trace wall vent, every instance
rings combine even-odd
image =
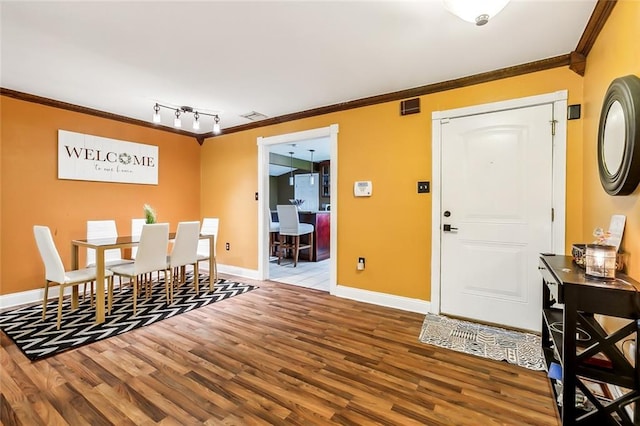
[[[268,118],[267,116],[261,113],[255,111],[251,111],[251,112],[245,114],[241,114],[240,116],[251,121],[259,121]]]
[[[420,98],[415,98],[413,99],[405,100],[400,102],[400,114],[404,116],[409,114],[420,113]]]

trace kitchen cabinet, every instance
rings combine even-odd
[[[301,223],[309,223],[314,225],[313,242],[312,251],[313,253],[311,258],[315,261],[319,261],[327,259],[330,257],[330,212],[319,211],[317,212],[299,212],[299,219]]]
[[[321,197],[330,197],[330,161],[324,161],[319,163],[320,165],[321,192]]]

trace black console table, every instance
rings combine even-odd
[[[632,339],[636,342],[634,359],[639,360],[640,350],[637,344],[637,334],[640,324],[640,283],[623,274],[618,274],[616,280],[605,281],[591,278],[567,256],[541,255],[539,269],[543,279],[543,307],[542,344],[548,371],[553,362],[561,367],[561,389],[556,380],[551,380],[563,425],[640,425],[640,373],[639,362],[630,362],[616,344]],[[593,315],[597,314],[633,320],[613,333],[607,333]],[[610,389],[612,385],[629,390],[624,394],[613,395],[608,399],[597,399],[587,382]],[[589,401],[587,410],[576,398],[578,391]]]

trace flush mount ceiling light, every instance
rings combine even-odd
[[[484,25],[501,11],[503,10],[510,0],[443,0],[443,4],[448,11],[467,22],[474,23],[478,26]]]
[[[181,115],[186,113],[193,114],[193,122],[192,124],[193,130],[200,130],[201,116],[213,117],[213,123],[212,130],[214,134],[218,134],[221,132],[219,115],[216,113],[207,113],[193,109],[195,108],[188,106],[174,107],[155,103],[153,110],[153,123],[161,123],[161,119],[160,112],[162,108],[173,110],[175,115],[174,122],[174,127],[178,128],[182,128],[182,122]]]

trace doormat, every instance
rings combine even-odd
[[[503,361],[533,370],[545,371],[545,365],[540,336],[471,322],[454,319],[439,315],[427,314],[423,323],[419,339],[420,342],[460,352],[474,355],[494,360]]]
[[[258,288],[252,285],[220,279],[215,283],[213,291],[209,291],[209,275],[200,275],[199,295],[195,293],[192,273],[188,273],[185,282],[174,291],[173,304],[167,305],[164,290],[164,279],[154,280],[153,289],[148,300],[143,294],[138,300],[136,315],[133,315],[133,300],[130,286],[125,287],[121,293],[115,289],[111,314],[105,314],[105,323],[95,324],[95,308],[90,306],[88,298],[80,303],[78,309],[71,311],[70,298],[66,297],[63,304],[60,330],[56,330],[57,312],[57,299],[48,301],[46,321],[42,321],[42,307],[40,303],[9,311],[0,314],[0,330],[13,340],[23,353],[32,361],[47,357],[55,354],[114,336],[214,303],[237,296]]]

